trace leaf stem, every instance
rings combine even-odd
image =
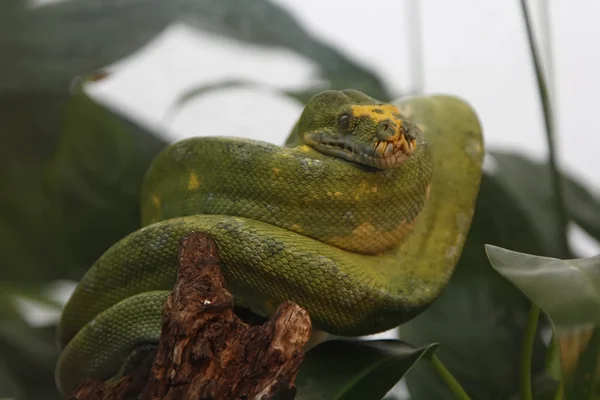
[[[539,55],[533,35],[531,20],[526,4],[526,0],[520,0],[522,12],[527,31],[528,42],[537,80],[537,84],[543,111],[549,155],[549,161],[553,190],[555,199],[558,218],[561,229],[560,237],[563,250],[565,255],[569,255],[570,251],[567,236],[567,228],[569,220],[565,204],[563,184],[558,165],[554,139],[555,135],[554,122],[550,97],[543,69],[542,68]]]
[[[470,400],[470,398],[466,392],[460,384],[451,373],[443,364],[439,358],[434,354],[431,360],[433,366],[439,375],[447,386],[456,397],[459,400]]]
[[[536,305],[532,303],[529,313],[528,322],[524,338],[523,345],[521,363],[521,383],[520,387],[521,395],[521,400],[532,400],[533,395],[532,391],[531,372],[533,348],[537,330],[537,326],[540,314],[540,308]]]

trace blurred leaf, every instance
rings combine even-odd
[[[413,366],[420,358],[430,356],[438,344],[431,344],[418,348],[397,340],[356,341],[344,340],[332,340],[320,344],[307,353],[303,362],[296,380],[297,393],[296,400],[381,400],[394,386]]]
[[[600,197],[596,196],[583,185],[573,178],[568,178],[565,183],[566,201],[568,205],[568,211],[572,219],[586,232],[600,242]]]
[[[82,92],[70,97],[58,94],[43,94],[36,92],[0,94],[0,119],[7,134],[2,137],[5,146],[0,146],[0,176],[12,190],[0,198],[1,217],[0,222],[0,272],[4,282],[44,282],[61,278],[77,279],[106,248],[126,234],[139,227],[139,189],[147,167],[153,158],[166,144],[148,132],[115,115],[90,99]]]
[[[54,367],[59,354],[54,341],[55,327],[43,328],[34,328],[30,326],[20,318],[12,318],[6,319],[4,315],[0,322],[0,365],[5,365],[9,370],[8,375],[13,388],[18,388],[19,398],[37,400],[45,400],[58,399],[58,394],[54,382]],[[3,384],[0,388],[0,396],[5,388]]]
[[[9,189],[0,198],[0,273],[4,281],[45,282],[52,274],[52,260],[56,260],[56,249],[54,245],[57,240],[51,217],[53,210],[51,201],[44,186],[44,176],[48,163],[56,148],[59,135],[62,116],[65,111],[68,96],[53,93],[34,92],[0,93],[0,119],[2,123],[0,153],[0,179]]]
[[[3,144],[0,148],[0,175],[11,189],[0,200],[1,217],[0,222],[0,272],[2,279],[0,290],[0,361],[10,368],[13,384],[26,394],[25,398],[49,399],[57,396],[53,379],[54,364],[58,354],[54,338],[54,328],[33,328],[26,323],[16,302],[20,298],[55,307],[61,307],[45,293],[45,282],[59,278],[78,279],[94,260],[108,247],[121,237],[139,227],[139,189],[148,164],[166,143],[92,101],[81,90],[74,96],[35,92],[13,92],[0,95],[0,119],[3,123]]]
[[[519,380],[519,366],[523,334],[526,328],[530,302],[522,294],[493,269],[489,265],[484,249],[486,242],[518,248],[524,251],[541,251],[542,244],[532,223],[519,204],[495,178],[486,173],[483,177],[472,224],[464,249],[454,274],[447,287],[440,296],[425,312],[399,328],[401,339],[418,346],[433,342],[441,344],[436,354],[473,399],[508,399],[517,392]],[[412,399],[455,399],[433,368],[425,363],[419,363],[406,377],[407,385]],[[542,373],[544,361],[544,346],[539,334],[535,344],[534,372]]]
[[[495,174],[500,182],[521,205],[526,213],[533,219],[537,233],[543,240],[544,250],[541,254],[561,258],[570,258],[571,255],[557,252],[560,247],[559,225],[551,190],[550,171],[546,164],[536,163],[522,156],[511,153],[494,151],[491,154],[497,165]],[[567,174],[563,174],[565,197],[568,215],[589,234],[600,241],[600,199],[575,179]]]
[[[217,82],[200,85],[187,90],[177,98],[167,111],[164,118],[167,119],[171,118],[174,113],[178,111],[189,102],[212,92],[226,89],[243,88],[255,88],[253,89],[268,91],[284,95],[296,100],[302,104],[304,104],[314,95],[322,90],[319,88],[311,88],[304,90],[285,90],[277,88],[257,82],[247,80],[234,79],[230,80],[225,80]]]
[[[533,398],[537,400],[557,400],[556,394],[559,389],[559,381],[551,376],[545,371],[539,373],[532,378],[532,390]],[[520,400],[520,395],[513,396],[513,400]]]
[[[378,77],[334,48],[314,39],[284,8],[265,0],[115,0],[108,2],[104,0],[66,0],[59,2],[27,9],[13,7],[0,14],[0,78],[0,89],[21,90],[25,88],[65,88],[74,77],[103,67],[129,55],[150,41],[172,22],[183,21],[198,29],[256,45],[288,48],[314,61],[319,67],[322,75],[336,88],[351,86],[387,101],[390,97]]]
[[[59,397],[54,382],[54,368],[58,355],[58,349],[55,345],[55,326],[39,328],[33,327],[28,324],[24,314],[27,310],[22,307],[21,301],[26,300],[52,308],[58,313],[63,306],[51,297],[47,289],[47,285],[38,283],[24,284],[2,281],[0,285],[0,397],[19,395],[15,398],[47,400]]]
[[[565,398],[570,399],[595,398],[600,397],[600,332],[598,328],[600,324],[600,256],[569,260],[564,260],[521,253],[486,244],[486,250],[493,267],[520,290],[550,318],[559,344],[563,376],[565,377]]]
[[[51,197],[55,200],[54,210],[62,235],[62,254],[70,256],[72,265],[80,266],[77,278],[111,245],[125,235],[139,228],[140,222],[139,199],[143,178],[150,163],[166,143],[151,133],[114,114],[92,100],[83,92],[78,92],[69,102],[62,129],[62,134],[55,154],[48,168],[47,183]]]
[[[22,398],[49,399],[57,396],[53,379],[54,364],[58,354],[54,338],[54,327],[36,328],[29,326],[21,314],[18,299],[27,300],[53,307],[61,308],[45,291],[46,282],[59,278],[78,279],[98,255],[122,236],[139,226],[139,187],[146,169],[152,159],[165,143],[93,102],[82,91],[74,96],[33,91],[0,94],[0,119],[2,123],[2,145],[0,149],[0,178],[11,190],[0,196],[0,275],[0,363],[10,369],[11,384],[24,394]]]
[[[14,377],[12,376],[11,369],[8,365],[7,361],[0,358],[0,399],[11,398],[16,398],[22,395],[22,393],[20,389],[16,383]]]
[[[45,289],[46,284],[24,284],[12,282],[0,282],[0,317],[15,314],[19,307],[16,304],[18,298],[38,303],[56,310],[59,311],[62,309],[62,304],[54,299]]]
[[[0,57],[3,61],[0,65],[0,89],[17,90],[31,89],[44,90],[52,89],[67,90],[70,82],[75,76],[98,69],[129,55],[147,43],[164,29],[174,19],[169,6],[174,3],[154,0],[118,1],[85,0],[81,1],[66,1],[54,2],[41,6],[18,9],[0,15]]]

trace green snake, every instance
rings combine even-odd
[[[452,96],[422,96],[386,104],[355,90],[327,90],[310,98],[284,146],[240,138],[218,137],[191,138],[170,145],[157,156],[147,173],[141,193],[142,228],[121,239],[103,254],[81,280],[64,309],[58,330],[58,340],[62,349],[56,370],[56,382],[62,393],[67,394],[83,379],[108,380],[117,375],[124,361],[135,348],[159,341],[163,305],[176,279],[178,244],[191,231],[204,231],[216,242],[228,288],[234,295],[236,304],[268,317],[282,301],[292,300],[309,311],[314,328],[334,334],[350,336],[370,334],[390,329],[409,320],[431,304],[448,282],[461,252],[471,221],[482,172],[483,142],[479,120],[469,104]]]

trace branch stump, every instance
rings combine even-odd
[[[296,393],[294,382],[304,355],[304,347],[311,335],[311,324],[309,314],[298,305],[289,301],[281,304],[268,321],[261,325],[249,325],[241,320],[234,312],[233,295],[225,288],[225,281],[220,269],[217,248],[213,240],[201,232],[192,232],[181,240],[179,252],[179,269],[177,281],[163,308],[163,325],[159,344],[136,358],[136,369],[114,382],[106,383],[87,380],[81,383],[72,395],[72,399],[106,400],[111,399],[169,400],[182,399],[206,400],[229,399],[293,399]]]

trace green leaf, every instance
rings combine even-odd
[[[22,396],[22,392],[18,385],[16,384],[15,379],[12,375],[10,369],[5,360],[0,358],[0,399],[12,398],[16,398]]]
[[[534,223],[536,235],[542,238],[545,250],[540,254],[560,258],[568,258],[572,255],[557,252],[560,240],[558,220],[556,216],[555,204],[551,187],[549,167],[544,163],[537,163],[517,154],[495,151],[490,153],[497,166],[494,174],[500,182],[518,202]],[[589,234],[600,241],[600,198],[571,176],[563,174],[565,197],[568,215]]]
[[[25,88],[65,90],[73,77],[104,67],[129,55],[147,43],[173,22],[183,21],[198,29],[244,42],[263,46],[288,48],[312,60],[319,66],[322,76],[335,88],[351,86],[385,100],[391,99],[378,77],[334,48],[319,41],[311,35],[283,8],[266,0],[208,0],[200,1],[178,0],[117,0],[109,2],[102,0],[66,0],[32,8],[8,7],[0,16],[0,90],[21,90]]]
[[[36,399],[50,399],[59,397],[53,379],[54,368],[58,355],[58,348],[55,344],[55,326],[37,328],[27,324],[27,319],[18,303],[17,299],[28,300],[53,308],[58,312],[62,307],[49,295],[46,285],[40,284],[20,284],[0,282],[0,397],[18,394],[17,398]]]
[[[550,318],[560,348],[565,389],[565,398],[570,399],[596,398],[600,395],[600,332],[598,328],[600,324],[600,255],[594,257],[568,260],[564,260],[521,253],[486,244],[487,254],[493,267],[520,290]]]
[[[45,282],[53,275],[52,268],[59,265],[51,261],[56,259],[57,250],[54,244],[58,241],[53,227],[57,226],[53,219],[53,205],[45,186],[45,171],[56,147],[60,133],[61,119],[66,107],[68,96],[62,94],[34,92],[0,93],[0,117],[2,132],[2,143],[0,147],[0,179],[9,189],[0,198],[0,273],[4,282]]]
[[[600,197],[594,194],[578,181],[572,178],[567,178],[565,183],[566,201],[569,214],[575,223],[576,223],[591,236],[600,242]]]
[[[53,211],[56,215],[56,224],[60,226],[62,256],[69,265],[78,265],[85,270],[109,247],[122,237],[140,227],[139,199],[143,178],[153,158],[166,146],[166,142],[127,120],[114,114],[92,100],[83,92],[79,92],[70,99],[62,128],[62,134],[54,156],[50,162],[46,179],[49,194],[54,201]],[[78,279],[83,271],[78,271],[74,278]]]
[[[485,172],[483,177],[473,220],[464,249],[455,272],[448,285],[439,298],[423,313],[411,321],[399,327],[400,338],[416,346],[437,341],[441,346],[435,353],[472,398],[505,400],[518,392],[520,355],[523,337],[526,327],[530,303],[524,296],[489,265],[484,249],[486,243],[510,246],[526,251],[539,251],[543,248],[532,222],[518,203],[495,177]],[[412,399],[455,399],[434,369],[426,363],[419,363],[405,378]],[[534,369],[535,373],[543,371],[545,346],[539,334],[535,346]]]
[[[115,115],[90,99],[82,92],[70,97],[59,94],[45,94],[37,92],[19,92],[0,95],[0,119],[6,132],[10,132],[0,147],[0,176],[12,189],[0,198],[0,241],[2,248],[0,255],[0,271],[5,282],[45,282],[56,279],[78,279],[97,257],[108,247],[124,235],[139,227],[139,189],[146,170],[152,159],[167,144],[148,132]]]
[[[54,343],[55,327],[43,328],[34,328],[30,326],[20,318],[11,318],[7,319],[3,317],[0,321],[0,365],[6,366],[8,376],[12,386],[17,388],[21,395],[17,398],[47,400],[59,398],[54,382],[54,368],[58,355],[58,350]],[[0,389],[5,389],[3,384]]]
[[[600,255],[595,257],[571,260],[563,260],[526,254],[501,248],[493,245],[486,245],[487,254],[494,268],[518,288],[535,304],[548,314],[557,328],[566,327],[571,328],[581,326],[600,325]]]
[[[296,400],[381,400],[393,387],[413,366],[420,358],[432,356],[438,344],[431,344],[418,348],[397,340],[356,341],[332,340],[320,344],[307,353],[303,362],[296,380],[297,393]]]

